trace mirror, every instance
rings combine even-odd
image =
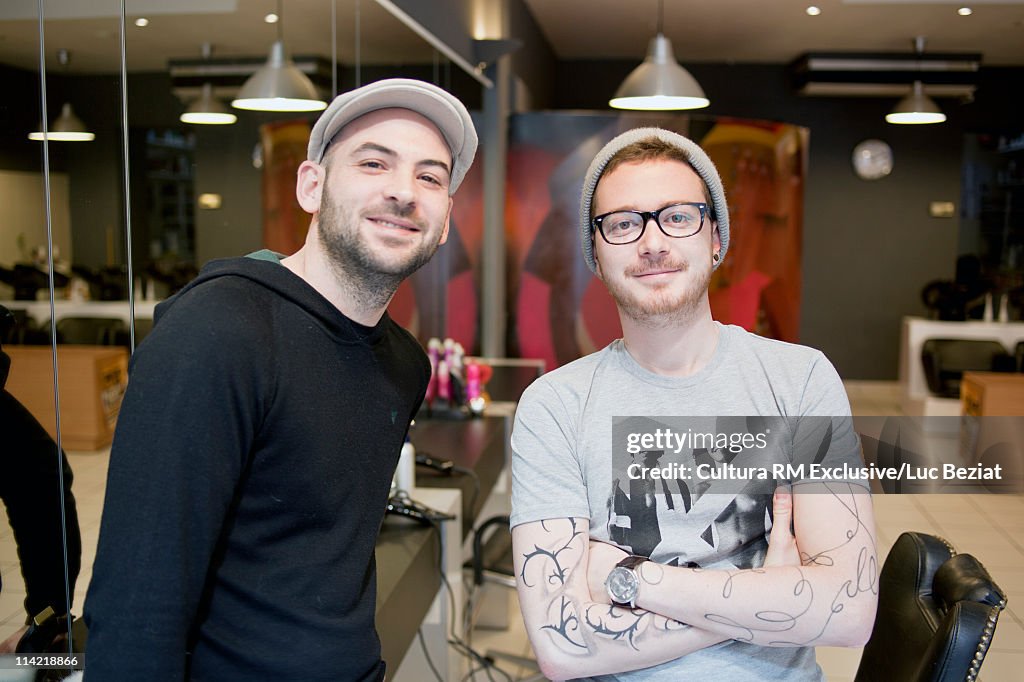
[[[212,259],[245,254],[276,243],[284,251],[302,240],[309,218],[294,205],[294,170],[305,154],[301,137],[317,114],[280,114],[231,110],[227,104],[250,72],[263,63],[279,28],[292,54],[307,66],[325,98],[357,84],[392,76],[417,77],[465,93],[468,107],[480,107],[479,87],[375,1],[365,0],[287,0],[277,26],[264,20],[277,6],[276,1],[178,0],[171,6],[152,0],[127,0],[123,20],[120,0],[44,0],[41,21],[36,0],[9,0],[0,6],[0,77],[7,91],[0,107],[0,301],[14,313],[14,325],[0,340],[12,360],[7,392],[42,429],[42,442],[25,443],[40,432],[22,424],[14,437],[11,405],[4,403],[1,489],[9,523],[0,523],[0,642],[17,637],[28,618],[45,603],[80,616],[95,557],[112,430],[127,379],[128,356],[150,331],[155,304],[178,290]],[[183,123],[179,116],[202,92],[206,76],[212,79],[210,90],[238,119],[228,126]],[[29,140],[42,121],[40,75],[45,76],[49,132],[66,129],[70,113],[94,136],[90,141]],[[195,74],[204,60],[231,74]],[[62,468],[53,437],[68,455]],[[51,288],[48,273],[51,256],[55,275]],[[54,396],[60,397],[58,431]],[[51,324],[51,297],[57,324]]]

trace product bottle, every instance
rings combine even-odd
[[[399,460],[395,476],[395,481],[397,489],[411,494],[415,485],[415,448],[408,436],[402,446]]]

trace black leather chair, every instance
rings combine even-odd
[[[120,334],[127,330],[123,320],[116,318],[66,317],[58,320],[56,326],[57,342],[61,344],[82,345],[117,345]]]
[[[973,682],[977,677],[996,628],[999,614],[1006,605],[1007,597],[980,563],[970,554],[959,554],[943,539],[923,533],[905,532],[898,539],[885,560],[879,579],[879,607],[872,635],[864,649],[855,682]]]
[[[153,326],[153,318],[135,318],[135,343],[136,347],[144,340],[152,330]],[[130,328],[125,324],[122,329],[115,334],[115,345],[119,345],[128,348],[131,344]]]
[[[928,339],[922,346],[921,357],[929,391],[944,397],[959,398],[960,384],[964,371],[1009,371],[1014,361],[1001,343],[993,340],[953,339]]]
[[[49,327],[39,327],[24,309],[7,310],[10,316],[7,327],[0,335],[0,344],[11,345],[50,345]]]

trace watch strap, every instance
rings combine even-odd
[[[642,563],[649,560],[649,557],[637,555],[630,555],[616,564],[616,567],[626,568],[633,570]]]

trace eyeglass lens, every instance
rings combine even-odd
[[[666,207],[654,212],[622,211],[608,214],[601,219],[600,227],[603,235],[610,243],[619,244],[635,241],[643,230],[648,219],[653,217],[664,232],[673,237],[687,237],[697,233],[702,228],[703,214],[699,205],[681,204]]]

